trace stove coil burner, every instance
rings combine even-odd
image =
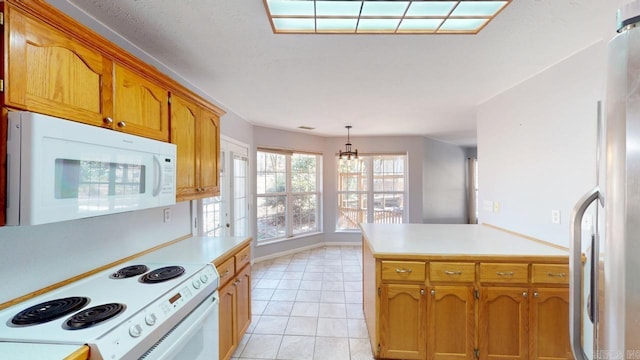
[[[115,303],[109,303],[88,308],[74,315],[65,321],[63,328],[70,330],[78,330],[88,328],[115,317],[124,311],[127,307],[123,304]]]
[[[128,278],[140,275],[145,273],[150,269],[145,265],[132,265],[120,269],[110,275],[110,278],[115,279],[119,279]]]
[[[85,297],[68,297],[59,299],[52,300],[35,305],[21,311],[14,316],[10,322],[14,325],[23,326],[40,324],[48,322],[72,313],[84,307],[89,301],[89,299]]]
[[[140,277],[140,282],[149,284],[158,283],[172,279],[181,276],[185,271],[184,267],[178,266],[168,266],[166,267],[158,268]]]

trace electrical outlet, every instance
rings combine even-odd
[[[164,217],[164,221],[165,223],[170,222],[171,218],[171,209],[167,208],[165,208],[163,213]]]
[[[495,213],[499,213],[500,211],[500,203],[496,201],[494,201],[493,204],[493,212]]]
[[[551,220],[553,224],[560,224],[561,222],[561,214],[560,210],[552,210],[551,213]]]

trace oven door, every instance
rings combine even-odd
[[[219,360],[219,301],[217,290],[204,301],[177,325],[172,329],[159,341],[146,352],[140,359],[149,360],[181,360],[185,359],[196,360]]]

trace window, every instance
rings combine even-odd
[[[248,147],[230,140],[221,140],[220,192],[220,196],[202,199],[199,203],[200,220],[199,233],[204,235],[217,236],[247,236],[249,232],[248,225],[248,156]]]
[[[256,190],[257,200],[257,237],[258,243],[301,235],[320,231],[320,180],[321,156],[316,154],[260,149],[257,153],[257,186]]]
[[[365,155],[353,160],[338,159],[338,181],[337,185],[338,209],[337,230],[358,230],[358,224],[362,222],[369,223],[403,223],[406,216],[405,209],[405,201],[406,155]]]

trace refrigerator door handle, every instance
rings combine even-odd
[[[582,197],[573,209],[572,218],[571,236],[569,264],[570,266],[570,275],[569,294],[570,298],[569,305],[569,326],[571,347],[575,360],[587,360],[581,341],[582,331],[582,307],[581,309],[582,289],[582,219],[587,209],[593,202],[601,197],[598,187],[596,187]]]

